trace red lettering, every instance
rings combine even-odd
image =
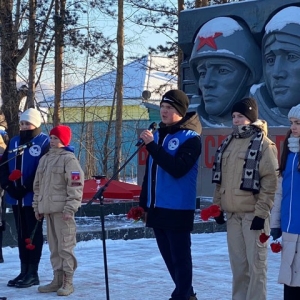
[[[206,167],[208,168],[212,168],[214,160],[214,151],[211,150],[216,147],[216,143],[215,136],[206,136],[205,139],[204,162]]]
[[[213,166],[214,158],[217,147],[219,147],[222,142],[227,136],[228,135],[220,135],[214,136],[210,135],[205,137],[204,161],[205,167],[210,168],[214,167]]]
[[[138,164],[141,165],[146,165],[146,161],[147,159],[148,153],[146,149],[146,147],[142,147],[138,153]]]
[[[279,135],[277,136],[275,136],[275,141],[274,141],[276,145],[278,152],[278,160],[280,161],[283,145],[283,144],[285,137],[286,136]]]

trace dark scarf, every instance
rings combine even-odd
[[[41,133],[41,127],[36,128],[31,130],[21,130],[20,133],[20,145],[22,145],[26,143],[31,141],[33,138]]]
[[[244,161],[242,178],[240,188],[242,190],[251,191],[255,194],[259,192],[260,186],[259,167],[259,163],[262,156],[262,151],[263,139],[264,135],[262,131],[255,126],[249,125],[245,125],[241,126],[233,126],[233,133],[228,136],[222,143],[217,150],[215,156],[213,167],[212,182],[220,184],[221,180],[222,170],[221,171],[222,163],[222,157],[223,153],[229,144],[232,138],[247,138],[253,136],[251,140],[247,149],[246,156]]]

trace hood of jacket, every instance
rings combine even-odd
[[[73,151],[68,147],[62,147],[60,148],[50,148],[47,154],[48,156],[65,155],[66,155],[70,153],[74,153],[74,151]]]
[[[250,124],[262,130],[265,135],[267,136],[268,132],[267,122],[264,120],[258,119],[258,120]]]

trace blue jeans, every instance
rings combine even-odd
[[[171,300],[188,300],[194,293],[192,285],[192,268],[191,245],[191,240],[190,231],[178,231],[153,228],[155,235],[158,247],[167,267],[171,277],[175,285],[175,288],[171,295]]]

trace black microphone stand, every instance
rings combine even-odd
[[[106,234],[105,230],[104,209],[104,204],[103,202],[104,198],[103,194],[109,185],[113,180],[117,178],[118,175],[145,144],[144,142],[139,145],[137,149],[128,159],[112,176],[105,184],[105,185],[99,188],[99,189],[93,197],[85,206],[85,208],[89,207],[95,200],[99,200],[100,206],[100,217],[101,221],[102,237],[103,251],[104,267],[105,273],[106,295],[106,299],[109,300],[109,293],[108,272],[107,262],[106,245]],[[97,179],[100,179],[104,177],[103,175],[98,175],[100,176],[93,176]]]
[[[6,160],[6,161],[0,163],[0,167],[12,160],[16,158],[18,156],[22,155],[24,151],[24,149],[19,149],[21,150],[15,151],[17,152],[15,156],[11,157],[11,158]]]

